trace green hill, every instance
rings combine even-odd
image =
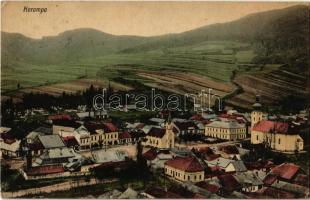
[[[294,48],[303,49],[309,42],[309,6],[300,5],[282,9],[252,14],[235,21],[225,23],[206,26],[196,29],[178,34],[172,34],[153,37],[123,36],[117,36],[105,33],[92,29],[78,29],[64,32],[56,36],[47,37],[37,40],[26,37],[20,34],[8,33],[2,33],[2,56],[4,64],[12,60],[24,61],[34,63],[50,64],[62,62],[74,62],[83,58],[90,58],[118,52],[123,52],[128,53],[191,45],[211,40],[227,40],[256,43],[260,45],[264,48],[271,46],[276,49],[289,49]],[[267,42],[272,40],[272,45]]]
[[[152,37],[126,36],[118,36],[87,28],[67,31],[55,36],[45,37],[41,39],[32,39],[16,33],[2,33],[2,90],[12,91],[19,82],[24,88],[72,80],[82,77],[116,79],[125,75],[129,78],[134,79],[140,78],[129,70],[165,71],[190,72],[206,76],[214,80],[224,82],[230,82],[232,76],[236,70],[240,73],[259,70],[261,65],[270,64],[285,64],[282,70],[286,70],[304,77],[309,64],[309,6],[301,5],[282,9],[252,14],[231,22],[210,25],[178,34],[171,34]]]
[[[4,63],[12,61],[20,61],[29,62],[34,64],[38,63],[43,64],[52,64],[66,62],[75,62],[82,58],[88,58],[100,56],[117,52],[129,47],[143,43],[148,39],[144,37],[128,36],[116,36],[92,29],[78,29],[64,32],[56,36],[44,37],[41,39],[34,39],[28,38],[20,34],[10,33],[2,33],[2,56]]]

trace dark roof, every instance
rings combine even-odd
[[[261,169],[269,169],[274,166],[273,162],[269,161],[261,161],[259,162],[244,162],[245,165],[248,170]]]
[[[150,186],[152,187],[148,187],[145,191],[145,193],[150,195],[156,198],[157,198],[170,199],[168,198],[173,199],[181,198],[183,197],[179,195],[165,190],[166,189],[156,186],[156,187],[154,186]]]
[[[47,135],[51,135],[52,133],[52,128],[44,127],[40,127],[36,129],[35,128],[34,132],[43,133]]]
[[[265,185],[269,185],[270,186],[277,180],[277,176],[272,174],[268,174],[264,179],[263,181]]]
[[[178,195],[182,196],[182,198],[186,199],[190,198],[189,199],[194,197],[195,195],[196,194],[183,187],[179,185],[175,184],[176,185],[172,185],[168,190],[168,191]]]
[[[226,146],[222,146],[221,145],[220,150],[228,154],[239,154],[239,152],[238,148],[234,145],[228,145]]]
[[[92,134],[96,134],[96,130],[103,130],[105,134],[106,133],[117,132],[118,130],[116,126],[112,123],[108,123],[94,122],[88,122],[84,124],[85,128]]]
[[[143,154],[143,157],[147,160],[153,160],[157,157],[157,153],[155,149],[151,149],[149,150]]]
[[[75,128],[75,129],[80,127],[82,125],[72,120],[53,120],[53,125],[59,126],[70,127]]]
[[[165,164],[166,165],[174,168],[177,169],[188,172],[195,172],[204,171],[204,169],[203,167],[195,157],[190,156],[188,157],[177,157],[171,160],[166,161]]]
[[[103,163],[99,165],[94,167],[93,169],[98,170],[98,169],[101,170],[109,169],[114,168],[118,168],[125,169],[129,167],[132,163],[134,161],[130,160],[122,160],[124,161],[111,162],[113,161]]]
[[[166,130],[164,129],[153,127],[152,127],[149,132],[148,135],[149,136],[161,138],[165,135]]]
[[[104,130],[105,125],[102,123],[92,122],[88,122],[84,124],[84,126],[90,133],[91,134],[97,134],[96,131],[99,130]]]
[[[182,122],[177,121],[173,123],[175,124],[175,126],[179,128],[180,131],[184,130],[188,130],[190,128],[198,129],[197,125],[193,122],[192,121]]]
[[[295,177],[294,182],[294,183],[305,186],[308,186],[308,188],[310,183],[309,181],[309,177],[305,174],[299,174]]]
[[[43,175],[47,174],[60,173],[64,172],[64,169],[62,165],[47,165],[43,166],[33,167],[27,171],[27,175]]]
[[[196,187],[197,186],[201,188],[205,189],[212,193],[217,193],[219,191],[220,187],[216,185],[210,184],[204,181],[196,183]]]
[[[128,131],[124,131],[124,132],[119,133],[119,139],[123,139],[130,138],[132,137]]]
[[[292,193],[281,190],[275,188],[269,187],[262,189],[262,194],[263,196],[275,198],[280,199],[290,199],[295,198],[297,197],[293,194]]]
[[[74,147],[79,145],[77,141],[74,136],[66,136],[68,137],[63,137],[63,139],[67,147]]]
[[[4,143],[8,144],[12,144],[12,143],[16,142],[16,138],[12,135],[12,131],[7,131],[9,132],[4,132],[0,134],[2,139],[3,139]]]
[[[238,182],[234,177],[233,175],[229,174],[224,174],[226,175],[222,175],[218,176],[218,180],[219,179],[221,184],[223,188],[224,189],[230,192],[231,192],[240,188],[241,188],[241,186]]]
[[[33,143],[29,144],[28,145],[29,149],[33,151],[35,151],[45,149],[43,145],[39,139],[35,140]]]
[[[277,166],[273,168],[272,168],[271,172],[274,174],[275,174],[284,179],[291,180],[295,175],[299,171],[300,167],[292,163],[282,163],[282,164]]]

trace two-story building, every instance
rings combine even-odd
[[[165,174],[179,181],[186,182],[184,181],[196,182],[200,182],[204,180],[204,169],[203,167],[195,157],[190,156],[188,157],[177,157],[173,159],[166,161],[164,165],[165,170]]]
[[[220,120],[214,121],[205,125],[205,135],[209,137],[217,138],[227,140],[236,140],[245,139],[247,133],[246,124],[242,123],[238,123],[236,120],[232,120],[228,119],[229,120]]]

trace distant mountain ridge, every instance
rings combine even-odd
[[[275,49],[286,49],[295,48],[302,51],[309,46],[309,6],[303,5],[299,5],[287,8],[251,14],[235,21],[219,24],[214,24],[177,34],[171,34],[152,37],[130,36],[118,36],[109,34],[96,30],[86,28],[66,31],[56,36],[51,36],[40,39],[32,39],[17,33],[8,33],[2,32],[2,67],[8,65],[13,61],[20,61],[29,63],[44,64],[52,64],[66,62],[74,62],[80,59],[87,59],[113,53],[128,53],[146,51],[156,49],[175,47],[189,45],[211,40],[230,40],[247,42],[260,44],[264,46],[270,40],[274,40],[273,44]]]

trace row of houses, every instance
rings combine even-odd
[[[282,198],[304,198],[309,196],[309,184],[307,172],[303,171],[299,166],[292,163],[284,163],[277,165],[270,161],[264,161],[252,163],[246,163],[239,158],[246,153],[242,149],[232,145],[228,145],[215,148],[205,148],[197,150],[178,150],[174,149],[168,150],[161,150],[154,148],[147,150],[143,155],[151,169],[164,172],[166,179],[170,179],[174,181],[179,185],[186,185],[193,189],[197,187],[204,191],[204,197],[214,197],[218,198],[222,197],[231,198],[255,198],[255,195],[262,196],[266,198],[275,198],[277,195]],[[149,196],[159,198],[163,195],[170,195],[165,188],[161,188],[166,192],[157,195],[158,186],[149,188],[144,192]],[[194,191],[198,192],[197,188]]]

